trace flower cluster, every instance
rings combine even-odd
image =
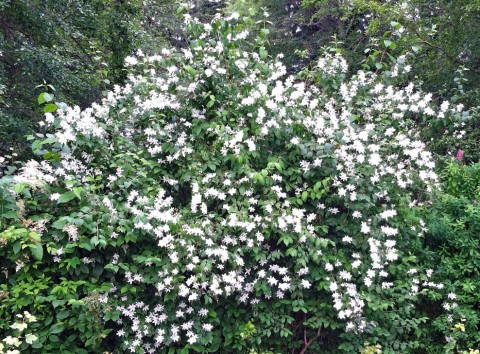
[[[30,344],[34,343],[38,339],[36,335],[29,333],[23,334],[23,332],[27,330],[29,323],[36,322],[36,317],[32,315],[25,310],[23,314],[17,314],[16,317],[19,320],[10,326],[11,329],[17,332],[17,336],[8,336],[4,338],[0,343],[0,353],[9,354],[20,354],[19,350],[14,348],[19,348],[25,339],[25,343]]]

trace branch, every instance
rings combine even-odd
[[[411,27],[410,27],[421,43],[425,44],[434,49],[440,52],[450,61],[459,65],[466,65],[462,61],[446,52],[447,51],[443,48],[430,42],[422,37],[420,33],[417,32],[415,28]],[[474,68],[470,69],[475,72],[480,73],[478,69]]]
[[[307,350],[320,335],[321,333],[321,325],[318,329],[316,334],[314,338],[312,338],[308,341],[307,342],[306,331],[305,329],[304,333],[304,337],[305,345],[302,349],[299,354],[305,354]]]

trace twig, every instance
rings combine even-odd
[[[320,335],[321,331],[321,325],[318,329],[316,334],[314,338],[311,338],[307,343],[306,330],[304,332],[304,337],[305,345],[302,349],[299,354],[305,354],[307,350]]]

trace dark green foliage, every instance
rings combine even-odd
[[[459,307],[458,312],[464,320],[465,332],[459,331],[450,331],[452,336],[460,347],[467,348],[478,348],[480,344],[480,306],[480,295],[478,287],[480,283],[480,208],[477,202],[480,198],[480,164],[465,166],[457,161],[452,161],[445,168],[443,172],[443,188],[446,194],[441,194],[425,212],[425,220],[429,229],[424,241],[425,245],[422,250],[424,262],[432,267],[437,266],[438,275],[449,280],[451,290],[455,289]],[[436,320],[437,330],[450,329]],[[429,315],[433,318],[441,315],[432,311]]]
[[[0,285],[0,318],[0,333],[10,333],[9,326],[15,320],[15,314],[21,313],[26,309],[35,314],[37,321],[28,327],[38,338],[30,350],[25,342],[20,349],[24,352],[40,352],[87,353],[96,352],[111,330],[105,328],[103,311],[108,310],[107,305],[100,300],[100,293],[108,291],[110,284],[97,280],[102,272],[97,262],[88,267],[80,258],[81,253],[65,262],[46,263],[44,259],[50,257],[47,253],[50,249],[41,235],[46,215],[37,215],[31,218],[24,219],[46,201],[31,198],[26,204],[17,203],[6,194],[0,194],[1,216],[0,221],[2,226],[9,224],[12,219],[21,221],[3,232],[0,237],[0,267],[8,273],[2,273],[3,280],[9,279]],[[73,248],[67,248],[63,250],[67,254],[72,252]],[[31,195],[25,189],[24,196]],[[88,276],[91,271],[94,277]]]
[[[467,199],[471,204],[476,205],[480,198],[480,163],[469,165],[463,165],[461,161],[460,152],[458,158],[458,159],[450,161],[444,169],[442,174],[444,191],[452,197],[460,199],[463,198]]]
[[[0,38],[0,85],[4,85],[0,107],[0,153],[5,153],[10,146],[22,154],[26,153],[25,135],[33,131],[42,116],[35,99],[42,90],[35,88],[43,83],[55,85],[56,91],[56,101],[79,105],[83,107],[98,99],[101,91],[115,84],[121,84],[125,77],[124,58],[138,48],[141,39],[145,37],[140,27],[141,1],[92,0],[54,1],[21,0],[11,1],[1,0],[0,5],[0,30],[2,34]]]
[[[302,4],[307,8],[315,10],[312,20],[324,19],[330,16],[335,18],[342,22],[336,31],[342,41],[348,43],[348,52],[361,53],[365,47],[369,46],[372,37],[380,38],[385,32],[392,30],[392,22],[400,23],[404,27],[404,31],[398,35],[405,44],[402,49],[409,49],[413,46],[423,49],[416,63],[415,73],[424,84],[428,91],[439,90],[443,87],[451,90],[454,86],[455,71],[463,65],[471,69],[467,74],[468,81],[467,92],[479,86],[480,76],[478,69],[480,59],[479,40],[480,27],[478,22],[479,6],[468,0],[451,1],[445,0],[437,0],[433,1],[417,0],[405,2],[389,2],[377,0],[353,0],[346,2],[326,0],[303,0]],[[470,100],[469,104],[479,105]]]

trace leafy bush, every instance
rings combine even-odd
[[[442,174],[443,193],[439,195],[424,213],[428,229],[422,249],[424,264],[437,265],[437,275],[449,281],[451,289],[455,289],[455,296],[459,303],[458,315],[461,320],[461,327],[454,327],[452,323],[438,322],[434,323],[438,329],[445,331],[453,327],[449,335],[450,347],[471,348],[476,348],[480,346],[478,307],[480,300],[478,293],[480,262],[479,241],[478,236],[480,232],[480,209],[477,202],[480,196],[480,164],[464,165],[458,161],[463,157],[460,151],[457,155],[458,160],[452,160],[445,168]],[[434,309],[430,311],[431,318],[442,315]]]
[[[449,195],[455,198],[465,198],[475,205],[480,198],[480,163],[469,165],[463,165],[461,162],[463,158],[464,152],[460,149],[457,153],[456,160],[451,160],[444,169],[442,176],[444,191]]]
[[[44,117],[49,130],[32,142],[40,162],[30,161],[15,175],[2,178],[1,205],[2,302],[0,316],[10,322],[14,313],[27,309],[37,317],[35,349],[76,353],[115,349],[125,352],[236,352],[247,351],[351,353],[365,347],[364,341],[380,345],[384,353],[408,352],[420,347],[421,325],[427,318],[415,316],[412,304],[424,293],[442,294],[445,286],[416,260],[414,247],[425,226],[413,209],[438,182],[431,156],[412,125],[419,116],[434,120],[461,113],[461,107],[445,104],[436,108],[431,97],[409,85],[402,88],[392,85],[390,73],[378,74],[361,71],[349,78],[347,62],[339,55],[326,53],[311,72],[304,72],[307,82],[284,76],[287,69],[261,46],[248,49],[249,35],[239,14],[234,13],[227,19],[218,16],[209,24],[202,24],[185,14],[186,28],[191,40],[189,48],[179,51],[165,49],[155,57],[127,57],[128,83],[109,92],[102,102],[82,111],[77,107],[64,107]],[[392,70],[401,74],[404,65],[400,60]],[[450,300],[445,307],[455,308]]]

